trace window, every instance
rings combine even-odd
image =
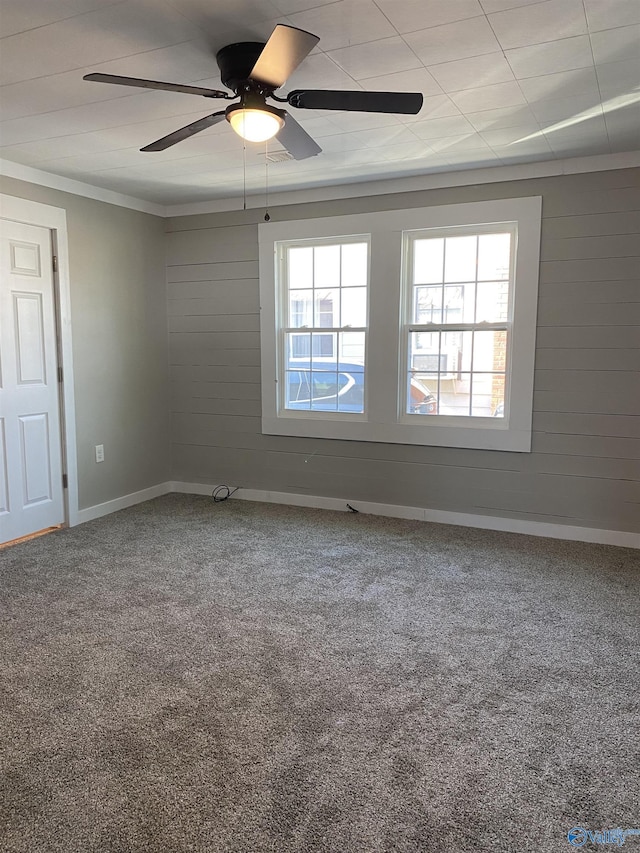
[[[516,231],[514,225],[490,226],[485,227],[436,229],[405,233],[406,264],[404,274],[405,311],[403,351],[406,357],[407,388],[415,377],[432,389],[437,401],[434,413],[440,416],[476,417],[504,417],[508,351],[512,325],[513,263]],[[409,393],[404,411],[409,414],[424,413],[415,411]]]
[[[279,274],[281,315],[279,335],[281,368],[277,389],[278,409],[287,412],[364,413],[365,350],[366,344],[369,242],[367,237],[351,237],[328,240],[280,241],[276,247]]]
[[[260,225],[261,338],[263,382],[263,433],[430,445],[530,451],[541,204],[541,198],[524,198]]]

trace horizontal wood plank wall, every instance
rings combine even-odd
[[[640,170],[631,169],[271,208],[273,221],[534,195],[544,196],[533,427],[533,451],[529,454],[270,436],[261,434],[258,257],[258,223],[262,221],[261,209],[168,219],[168,293],[173,424],[173,479],[186,482],[227,483],[247,488],[325,496],[633,532],[640,529]]]

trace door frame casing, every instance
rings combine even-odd
[[[63,380],[60,384],[60,428],[62,439],[61,451],[63,467],[67,477],[67,487],[64,491],[65,522],[69,527],[79,523],[76,429],[72,339],[68,238],[66,213],[65,209],[0,193],[0,220],[10,220],[30,225],[48,228],[51,232],[53,252],[57,259],[57,270],[53,272],[58,366],[62,368]]]

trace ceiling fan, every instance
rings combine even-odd
[[[243,42],[231,44],[221,49],[216,56],[223,84],[235,93],[193,86],[99,73],[86,74],[83,79],[106,83],[186,93],[214,99],[240,99],[223,110],[208,115],[145,146],[141,151],[161,151],[226,119],[240,136],[250,141],[264,141],[275,136],[294,159],[301,160],[319,154],[322,149],[288,112],[266,103],[267,98],[300,109],[338,110],[404,114],[417,114],[423,105],[422,93],[347,91],[312,89],[296,89],[283,98],[274,94],[284,83],[319,41],[319,37],[294,27],[277,24],[267,42]]]

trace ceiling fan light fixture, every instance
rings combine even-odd
[[[264,104],[259,106],[248,106],[241,103],[227,108],[226,117],[234,131],[241,137],[251,142],[261,142],[272,138],[283,128],[285,121],[285,112]]]

